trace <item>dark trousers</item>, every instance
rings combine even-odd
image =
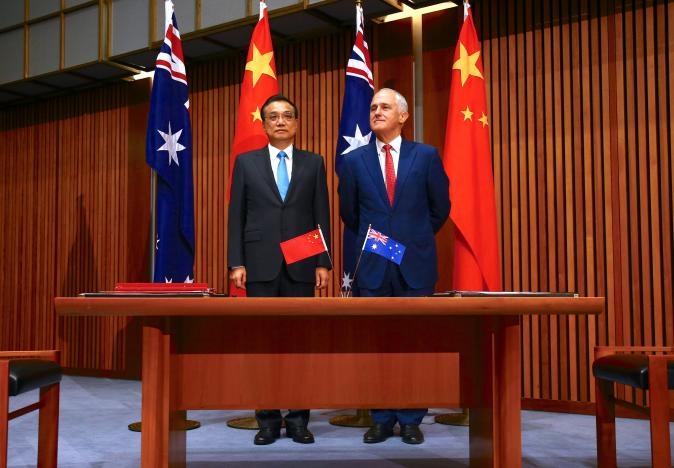
[[[283,266],[279,275],[273,280],[265,282],[247,282],[246,287],[246,291],[247,297],[314,297],[314,283],[295,282],[289,275],[284,261]],[[256,410],[256,418],[260,428],[269,427],[276,429],[281,427],[282,421],[285,418],[286,427],[307,427],[310,413],[309,409],[295,410],[290,409],[288,413],[283,419],[279,409],[273,410]]]
[[[417,289],[410,288],[405,281],[398,266],[392,262],[388,262],[384,280],[378,289],[366,289],[360,288],[360,297],[415,297],[428,296],[433,294],[433,286],[429,287]],[[427,409],[372,409],[371,413],[374,424],[382,424],[392,428],[398,421],[401,425],[408,424],[420,424],[423,418],[427,414]]]

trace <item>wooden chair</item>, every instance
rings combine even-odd
[[[0,352],[0,382],[5,382],[0,388],[0,456],[0,468],[7,467],[8,421],[39,409],[38,454],[37,466],[41,468],[57,468],[59,405],[59,396],[61,375],[61,368],[59,364],[59,351],[18,351],[16,352]],[[40,398],[37,402],[9,413],[9,397],[40,388]]]
[[[597,455],[599,468],[617,467],[615,415],[615,404],[619,405],[649,416],[650,426],[652,467],[657,468],[671,468],[669,417],[669,399],[668,390],[674,389],[674,348],[670,347],[595,347],[595,358],[592,369],[595,377],[596,401]],[[615,383],[622,384],[648,392],[648,406],[644,407],[619,399],[615,397]]]

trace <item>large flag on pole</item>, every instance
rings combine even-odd
[[[193,282],[194,244],[194,217],[192,163],[192,141],[189,112],[188,86],[179,31],[171,0],[165,0],[165,38],[157,57],[152,90],[146,142],[146,162],[157,172],[156,209],[156,225],[154,282]]]
[[[278,85],[266,4],[261,0],[259,20],[253,31],[246,62],[241,90],[233,144],[231,155],[230,177],[237,155],[260,148],[268,144],[268,139],[264,130],[260,111],[263,104],[270,96],[278,94]]]
[[[490,131],[481,51],[469,4],[464,2],[464,21],[454,56],[445,141],[443,163],[450,180],[450,198],[452,202],[451,218],[456,228],[454,253],[453,288],[457,290],[484,290],[497,291],[501,289],[495,199],[491,151],[489,136]]]
[[[368,46],[364,34],[364,23],[362,6],[356,5],[356,37],[350,58],[347,65],[346,74],[345,90],[336,151],[335,169],[338,176],[344,156],[356,148],[368,144],[372,135],[369,123],[369,108],[374,94],[374,82]],[[358,291],[352,290],[355,266],[360,251],[356,243],[355,233],[345,227],[343,245],[343,268],[342,289],[344,293],[352,292],[356,296]]]
[[[231,153],[230,172],[230,189],[231,187],[231,176],[236,158],[243,153],[260,148],[268,144],[268,138],[264,130],[261,115],[261,107],[269,97],[278,94],[278,84],[266,3],[260,0],[260,9],[259,20],[253,31],[246,62],[241,90],[233,144]],[[238,296],[245,296],[245,290],[237,288],[230,282],[229,295]]]

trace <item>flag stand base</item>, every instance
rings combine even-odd
[[[194,420],[185,420],[183,425],[179,426],[179,430],[191,430],[199,428],[202,424],[198,421]],[[141,432],[141,422],[139,421],[128,425],[128,430],[135,432]]]
[[[441,424],[447,425],[462,426],[470,426],[469,409],[464,408],[461,413],[448,413],[435,416],[435,422]]]
[[[333,425],[347,427],[371,427],[373,424],[373,422],[370,415],[370,411],[366,409],[358,409],[356,415],[344,415],[336,416],[330,419],[329,423]]]

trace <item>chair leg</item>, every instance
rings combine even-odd
[[[614,383],[605,380],[595,379],[596,401],[596,420],[597,442],[597,454],[598,466],[601,468],[615,468],[617,465],[616,442],[615,413],[615,404],[612,399],[614,395]]]
[[[670,440],[669,421],[669,404],[667,370],[667,360],[662,356],[657,356],[653,355],[649,357],[649,397],[652,464],[653,468],[671,468]]]
[[[4,382],[6,385],[0,385],[0,468],[7,468],[8,456],[7,450],[8,446],[9,398],[9,390],[8,386],[9,376],[9,362],[6,360],[0,360],[0,382]]]
[[[40,389],[40,403],[39,418],[38,441],[38,466],[46,468],[57,468],[58,440],[59,412],[59,402],[60,384],[57,383]]]

